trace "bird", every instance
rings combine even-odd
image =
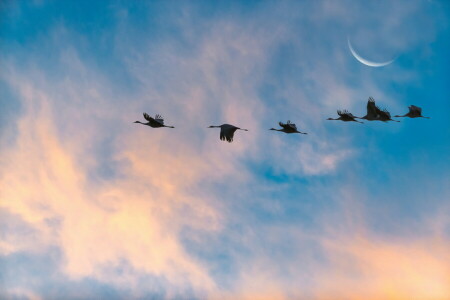
[[[379,116],[380,117],[378,112],[379,108],[376,106],[375,101],[372,97],[369,97],[367,105],[367,112],[365,116],[358,119],[364,119],[370,121],[379,120]]]
[[[411,105],[408,107],[409,111],[408,113],[402,116],[401,115],[397,115],[394,117],[404,117],[415,118],[422,117],[420,118],[425,118],[429,119],[431,117],[428,117],[422,116],[422,110],[420,107],[413,105]]]
[[[279,124],[282,128],[283,129],[278,129],[272,128],[268,130],[273,130],[288,133],[295,133],[306,134],[308,133],[300,132],[298,131],[296,126],[295,124],[290,122],[290,120],[288,120],[286,124],[281,122],[279,122]]]
[[[337,113],[340,117],[336,119],[330,118],[326,119],[329,120],[339,120],[347,122],[350,121],[361,123],[363,123],[364,122],[357,121],[356,118],[358,118],[346,110],[340,111],[342,110],[337,110]]]
[[[230,143],[233,141],[234,133],[238,130],[249,131],[246,129],[242,129],[233,125],[227,124],[223,124],[219,126],[214,126],[212,125],[207,128],[221,128],[220,135],[220,140],[227,141]]]
[[[164,125],[164,120],[162,116],[158,114],[156,114],[154,118],[150,117],[147,113],[144,112],[143,114],[144,118],[149,122],[144,123],[139,121],[135,121],[134,123],[137,123],[149,126],[153,128],[162,128],[160,127],[176,128],[173,126],[168,126]]]
[[[359,119],[364,119],[372,121],[373,120],[381,121],[385,122],[390,121],[400,122],[401,121],[394,120],[392,119],[390,114],[387,110],[386,108],[382,109],[381,109],[375,104],[375,100],[371,97],[369,97],[369,100],[367,106],[367,115]]]
[[[383,110],[379,109],[378,110],[379,118],[377,119],[384,122],[391,121],[400,122],[400,121],[392,119],[390,113],[384,108]]]

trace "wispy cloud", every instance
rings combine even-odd
[[[27,47],[9,45],[16,52],[3,55],[1,79],[21,108],[2,126],[10,133],[1,138],[0,174],[2,227],[0,253],[4,266],[2,296],[34,299],[82,294],[88,298],[99,293],[116,299],[144,297],[234,299],[333,299],[337,295],[350,299],[407,298],[411,295],[440,299],[449,295],[449,260],[448,219],[440,196],[449,194],[447,189],[434,198],[435,211],[420,214],[424,231],[401,238],[397,229],[387,234],[371,223],[382,212],[365,213],[383,200],[399,181],[366,169],[367,155],[381,146],[368,137],[379,129],[355,124],[330,124],[324,119],[341,107],[360,113],[369,94],[397,107],[384,87],[387,76],[397,84],[418,74],[400,65],[391,76],[352,66],[345,44],[349,28],[363,19],[358,9],[348,10],[332,1],[299,3],[236,5],[212,18],[198,6],[185,4],[170,10],[163,5],[155,8],[160,14],[144,10],[146,30],[135,27],[132,8],[110,6],[112,29],[93,38],[78,32],[72,23],[60,19],[46,36],[39,36]],[[405,30],[396,20],[409,20],[423,7],[415,3],[387,11],[383,31]],[[206,126],[229,123],[248,128],[250,132],[238,132],[232,145],[221,142],[217,131]],[[145,113],[162,114],[175,129],[152,129],[132,123]],[[396,50],[433,39],[435,27],[431,22],[425,35],[406,34],[393,45]],[[290,136],[268,131],[277,121],[293,120],[308,136]],[[370,10],[366,19],[374,21],[385,9]],[[370,188],[372,179],[385,185],[385,193]],[[21,273],[19,283],[10,280],[17,268]],[[109,57],[103,57],[102,47],[108,48]],[[427,183],[437,178],[421,176]],[[410,194],[412,202],[423,196]],[[57,288],[45,289],[51,281]],[[379,168],[392,166],[380,161]],[[416,182],[406,178],[404,185]],[[395,174],[406,174],[399,167]],[[401,127],[383,127],[394,131]]]

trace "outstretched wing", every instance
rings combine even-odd
[[[391,116],[389,112],[385,107],[384,109],[379,111],[379,115],[381,116],[381,120],[382,119],[390,120],[391,118]]]
[[[371,97],[370,96],[367,105],[367,116],[374,119],[378,117],[378,113],[379,109],[376,105],[375,102],[375,100]]]
[[[411,105],[407,108],[409,108],[409,112],[413,115],[420,116],[422,112],[422,109],[421,108],[414,105]]]
[[[145,112],[144,111],[143,115],[146,120],[150,122],[154,121],[155,120],[151,117]]]
[[[379,119],[386,119],[388,116],[388,120],[390,118],[390,114],[386,109],[386,108],[381,109],[377,106],[375,106]]]
[[[155,117],[155,121],[161,124],[162,125],[164,125],[164,120],[162,116],[158,114],[156,114]]]
[[[349,112],[346,110],[340,111],[342,110],[338,110],[337,113],[340,116],[344,118],[353,118],[353,115]]]

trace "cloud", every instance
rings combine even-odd
[[[296,223],[292,224],[260,223],[257,231],[249,226],[235,234],[245,236],[245,245],[252,249],[249,255],[238,254],[235,258],[241,268],[235,289],[230,293],[221,294],[218,298],[229,299],[233,298],[248,299],[336,299],[336,297],[346,299],[408,299],[415,297],[426,299],[445,299],[450,293],[448,264],[450,245],[446,229],[434,227],[435,218],[423,220],[419,223],[425,233],[407,232],[401,235],[393,230],[388,234],[378,232],[369,226],[366,209],[357,196],[348,195],[348,187],[338,189],[334,200],[341,203],[318,216],[314,217],[314,226],[300,226]],[[328,200],[330,206],[335,204],[331,196]],[[358,195],[357,191],[353,190],[351,194]],[[441,221],[449,219],[442,216]],[[346,194],[346,198],[337,199]]]
[[[19,251],[44,251],[53,246],[61,247],[64,254],[64,263],[61,267],[69,277],[76,279],[88,276],[123,285],[132,286],[137,272],[148,272],[168,278],[174,286],[193,285],[205,290],[213,286],[204,267],[194,262],[184,250],[176,235],[182,226],[200,227],[205,230],[215,230],[219,225],[214,208],[205,202],[183,191],[198,175],[203,176],[201,171],[194,171],[193,167],[204,168],[204,164],[193,162],[187,158],[188,153],[175,153],[175,156],[157,154],[160,150],[149,142],[145,145],[131,140],[117,155],[126,162],[121,175],[109,181],[89,178],[89,168],[96,168],[92,150],[88,145],[84,151],[83,146],[93,142],[99,135],[94,122],[87,120],[93,112],[84,115],[69,105],[58,113],[60,118],[67,120],[63,137],[70,131],[82,133],[71,135],[70,140],[58,136],[58,127],[55,123],[52,101],[59,101],[25,79],[13,81],[23,101],[24,114],[18,121],[18,133],[14,146],[3,151],[2,160],[3,171],[2,176],[2,207],[12,214],[20,216],[36,233],[35,242],[25,248],[19,245],[5,242],[3,254]],[[123,259],[136,270],[127,276],[115,277],[101,270],[103,265],[119,265]],[[150,161],[145,162],[147,157],[159,157]],[[141,131],[134,138],[143,137]],[[60,92],[67,85],[63,82]],[[52,83],[52,88],[58,88],[57,84]],[[87,132],[90,124],[92,135]],[[125,142],[129,137],[122,137]]]
[[[381,200],[363,189],[370,184],[357,180],[375,173],[365,172],[361,151],[378,145],[367,145],[368,132],[353,124],[329,124],[324,119],[338,108],[359,109],[369,93],[389,100],[388,94],[380,83],[385,77],[373,77],[367,70],[350,67],[345,46],[348,15],[356,14],[326,1],[318,4],[280,5],[266,4],[253,7],[246,13],[232,10],[223,12],[214,19],[204,16],[198,7],[182,6],[170,11],[172,18],[145,27],[151,32],[137,30],[128,9],[118,9],[113,33],[93,37],[85,36],[61,22],[45,37],[39,37],[28,47],[18,47],[14,53],[2,57],[5,67],[2,78],[20,104],[20,111],[7,128],[15,137],[2,139],[0,161],[1,215],[5,217],[0,246],[0,253],[7,266],[6,277],[20,265],[25,271],[20,277],[38,283],[28,288],[26,282],[7,289],[6,296],[54,298],[65,293],[74,296],[86,286],[90,286],[88,297],[97,293],[117,298],[163,297],[168,298],[254,299],[301,298],[331,299],[338,295],[347,298],[407,298],[410,294],[439,298],[449,294],[447,265],[449,245],[445,230],[448,222],[442,214],[434,224],[425,224],[432,236],[422,234],[405,238],[380,233],[361,211]],[[161,113],[176,130],[152,129],[133,124],[145,112],[152,114]],[[238,132],[232,145],[218,140],[219,132],[205,127],[229,123],[248,128],[250,132]],[[291,136],[268,132],[279,120],[293,120],[308,136]],[[409,76],[409,70],[399,68],[394,81],[400,82]],[[99,44],[113,45],[104,59]],[[414,7],[405,11],[408,19],[418,9]],[[46,289],[49,283],[57,284],[59,291]],[[412,35],[397,48],[415,41]],[[37,267],[24,265],[17,256]],[[41,259],[49,263],[45,267],[38,264]],[[38,51],[43,44],[50,52]],[[414,267],[419,260],[423,266],[419,269]],[[41,276],[44,268],[51,275]],[[344,47],[338,48],[341,35]],[[379,12],[367,16],[374,19]]]

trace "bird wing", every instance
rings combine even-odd
[[[379,106],[374,106],[376,110],[376,112],[379,116],[383,114],[383,112],[387,109],[383,109],[383,110],[378,107]]]
[[[339,116],[346,118],[354,118],[354,117],[351,113],[346,110],[340,111],[342,110],[338,110],[337,112]]]
[[[233,140],[235,131],[239,128],[238,127],[228,124],[223,124],[222,126],[221,124],[220,138],[221,140],[225,140],[231,143]]]
[[[144,112],[143,115],[146,120],[150,122],[154,121],[154,119],[148,115],[148,114]]]
[[[237,129],[237,127],[230,125],[227,126],[223,125],[222,124],[220,134],[220,138],[221,140],[225,140],[231,143],[232,142],[234,137],[234,133]]]
[[[339,109],[338,114],[341,118],[341,120],[346,121],[355,121],[356,116],[355,116],[347,110],[340,111]]]
[[[378,109],[377,105],[376,107],[375,100],[371,97],[370,96],[367,105],[367,115],[368,117],[377,118],[378,114],[379,107]]]
[[[297,128],[295,124],[293,123],[288,123],[287,126],[291,129],[297,131]]]
[[[422,110],[421,108],[414,105],[411,105],[408,107],[410,112],[411,113],[415,115],[421,115]]]
[[[164,125],[164,120],[162,116],[158,114],[156,114],[155,117],[155,121],[161,124],[162,125]]]
[[[289,120],[288,119],[287,123],[286,123],[279,122],[279,125],[285,130],[290,131],[294,130],[295,132],[297,129],[296,125]]]
[[[379,115],[382,116],[383,119],[389,119],[387,120],[391,119],[391,116],[389,112],[385,107],[383,110],[380,110]]]

